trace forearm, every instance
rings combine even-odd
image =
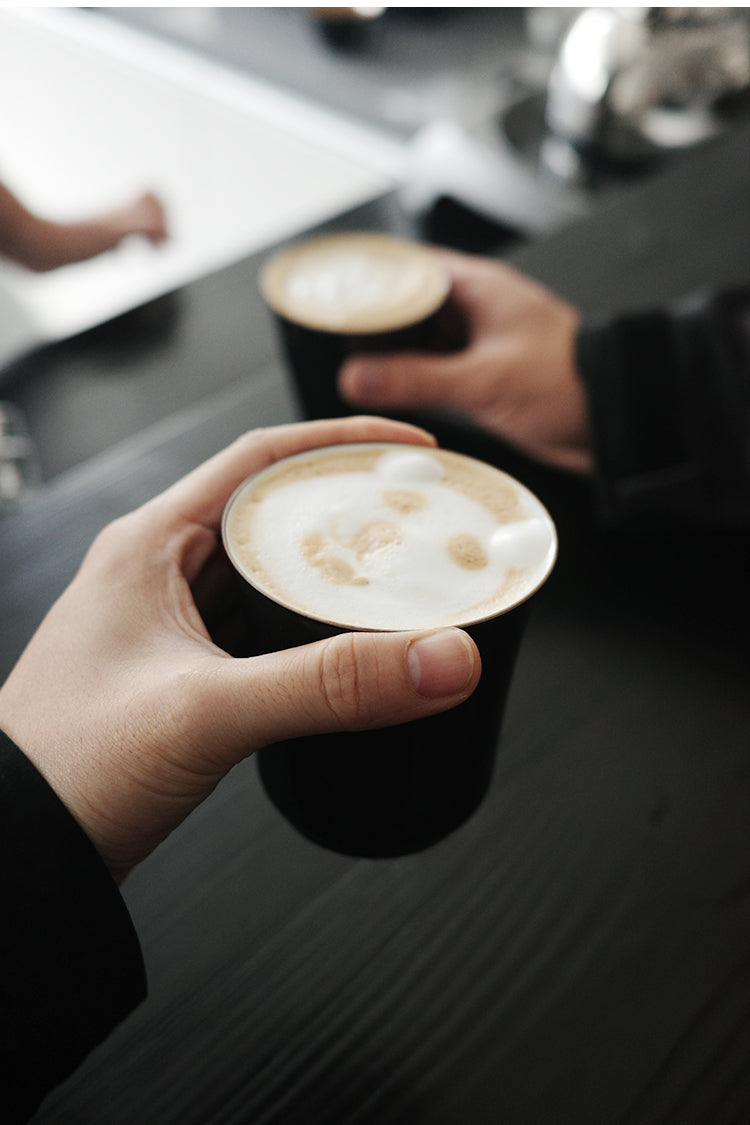
[[[58,222],[46,219],[32,212],[4,186],[0,183],[0,254],[33,271],[46,272],[62,266],[87,260],[118,246],[123,239],[131,235],[141,236],[155,245],[163,242],[167,235],[166,216],[160,200],[151,192],[147,192],[107,212],[68,222]]]
[[[38,268],[32,263],[38,253],[37,246],[39,242],[39,219],[21,203],[19,199],[6,187],[0,182],[0,255],[30,268]]]
[[[14,258],[18,263],[35,272],[48,272],[70,264],[88,260],[117,246],[121,240],[122,234],[113,230],[108,224],[94,220],[68,223],[57,223],[37,218],[27,228],[25,238],[17,243]]]
[[[101,233],[95,229],[95,224],[80,223],[70,224],[57,224],[39,217],[31,211],[4,185],[0,184],[0,254],[29,269],[39,272],[51,270],[70,260],[71,249],[76,248],[76,258],[87,258],[100,243]]]

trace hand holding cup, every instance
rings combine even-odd
[[[47,615],[0,691],[0,725],[46,778],[88,834],[114,875],[120,879],[197,806],[232,766],[265,745],[313,733],[400,723],[450,708],[470,695],[479,679],[480,661],[474,645],[461,630],[419,630],[406,633],[343,633],[300,648],[241,659],[230,656],[212,640],[193,593],[217,551],[224,505],[242,480],[286,456],[323,445],[368,441],[406,442],[432,446],[428,434],[398,423],[368,418],[286,426],[249,433],[146,505],[108,526],[95,541],[77,575]]]

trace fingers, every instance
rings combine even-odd
[[[369,356],[348,360],[342,368],[339,379],[339,389],[345,399],[360,408],[383,409],[438,406],[464,408],[464,400],[472,388],[472,363],[466,355],[441,356],[404,353],[387,357]]]
[[[139,221],[138,231],[156,246],[167,239],[168,233],[166,214],[163,204],[156,194],[152,192],[146,192],[134,203],[134,215]]]
[[[237,760],[252,750],[287,738],[324,732],[373,728],[409,721],[448,709],[466,699],[477,685],[481,670],[480,656],[472,640],[460,629],[444,629],[429,633],[348,633],[314,644],[249,660],[225,661],[222,669],[224,700],[222,711],[230,728],[225,746],[232,746]]]
[[[343,365],[339,379],[339,389],[344,399],[361,408],[386,409],[434,406],[466,410],[478,395],[477,387],[484,361],[485,341],[490,339],[497,314],[499,297],[517,275],[509,268],[497,262],[436,249],[436,253],[447,268],[452,280],[450,311],[461,327],[458,337],[461,341],[459,350],[425,354],[402,353],[385,356],[373,355],[353,357]]]
[[[323,446],[353,442],[381,441],[420,444],[434,444],[434,439],[423,430],[406,424],[378,418],[351,418],[317,422],[301,423],[251,431],[178,482],[154,501],[163,517],[168,513],[215,530],[219,527],[224,506],[231,495],[244,479],[286,456]]]

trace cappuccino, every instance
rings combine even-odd
[[[362,334],[386,332],[420,322],[435,312],[444,303],[449,287],[448,276],[433,254],[419,245],[385,235],[364,232],[326,236],[288,248],[273,258],[261,275],[261,289],[268,306],[287,319],[320,331]]]
[[[351,232],[320,237],[284,248],[271,258],[260,275],[260,288],[266,304],[273,315],[299,404],[308,419],[348,415],[351,409],[338,395],[337,378],[343,361],[353,354],[432,350],[436,342],[438,316],[449,295],[450,279],[435,253],[416,243],[375,232]]]
[[[397,856],[429,847],[458,828],[478,807],[489,786],[507,694],[531,598],[550,573],[556,554],[556,533],[546,509],[523,485],[497,469],[466,456],[426,446],[363,443],[317,449],[283,460],[246,481],[227,503],[222,526],[224,545],[247,594],[248,655],[294,647],[353,629],[376,631],[421,630],[459,624],[473,637],[482,657],[482,678],[471,697],[450,711],[385,729],[315,735],[267,747],[256,755],[265,792],[292,825],[308,838],[333,850],[360,856]]]
[[[555,557],[555,526],[539,501],[522,485],[495,468],[456,453],[426,447],[361,445],[335,447],[302,454],[272,467],[243,486],[228,508],[223,533],[233,565],[258,589],[301,614],[348,629],[399,630],[469,624],[503,612],[525,599],[543,582]]]

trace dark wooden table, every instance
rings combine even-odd
[[[521,474],[549,506],[560,532],[560,563],[536,602],[515,675],[491,793],[478,814],[451,838],[422,855],[394,861],[361,861],[330,854],[300,839],[268,805],[251,760],[236,769],[201,808],[129,878],[123,889],[144,947],[150,997],[46,1103],[36,1118],[41,1125],[272,1125],[668,1125],[739,1125],[750,1120],[750,707],[748,685],[748,542],[742,535],[627,538],[600,529],[585,485],[532,465],[462,428],[446,435]],[[5,674],[50,602],[72,575],[89,540],[103,523],[151,495],[249,426],[288,420],[296,412],[253,286],[257,261],[249,261],[105,328],[34,357],[6,376],[0,394],[26,407],[46,459],[44,488],[0,522],[0,674]],[[514,260],[593,312],[669,297],[697,286],[746,279],[748,264],[748,133],[693,156],[600,215],[514,254]],[[371,223],[392,222],[392,200],[369,213]],[[96,405],[78,413],[89,389]]]

